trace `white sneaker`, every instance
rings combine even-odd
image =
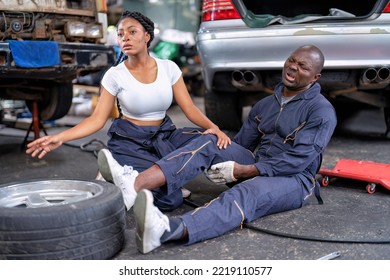
[[[134,203],[137,194],[134,188],[134,184],[135,180],[139,173],[131,167],[126,165],[122,167],[113,157],[111,153],[108,149],[101,149],[98,154],[98,160],[99,168],[101,173],[107,181],[111,181],[118,187],[122,190],[122,194],[127,211],[130,210]],[[105,173],[105,175],[102,174]]]
[[[103,181],[107,181],[105,179],[100,172],[99,170],[95,178],[95,180]]]
[[[110,167],[110,163],[114,160],[111,153],[108,149],[102,148],[104,149],[99,150],[97,158],[99,173],[105,180],[105,181],[109,182],[114,183],[113,181],[112,172]]]
[[[170,232],[170,229],[168,217],[160,212],[160,211],[153,203],[153,194],[148,190],[144,189],[139,192],[136,198],[133,209],[135,217],[136,225],[136,242],[138,250],[142,253],[145,254],[162,245],[160,239],[163,234],[166,231]]]
[[[137,193],[134,188],[134,184],[135,180],[139,173],[130,166],[125,165],[123,168],[123,173],[121,174],[113,174],[113,177],[115,185],[119,187],[122,191],[125,207],[126,205],[126,210],[129,211],[134,204],[137,194]]]

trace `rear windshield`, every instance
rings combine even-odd
[[[369,15],[373,12],[376,5],[384,1],[378,0],[364,0],[360,1],[354,0],[301,0],[297,1],[275,0],[242,0],[247,9],[256,15],[267,14],[276,16],[279,15],[286,17],[294,17],[300,15],[311,15],[326,16],[333,15],[337,13],[340,15],[344,14],[356,17],[365,17]]]

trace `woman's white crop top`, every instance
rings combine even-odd
[[[157,65],[157,77],[155,81],[147,84],[139,82],[130,72],[126,67],[123,62],[110,68],[104,75],[101,82],[102,86],[111,94],[118,98],[123,115],[137,120],[146,121],[160,120],[164,118],[167,110],[171,105],[173,98],[172,86],[178,81],[182,73],[179,67],[172,61],[155,58]]]

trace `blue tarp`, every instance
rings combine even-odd
[[[24,68],[38,68],[55,66],[60,64],[60,60],[58,43],[53,41],[26,41],[8,40],[12,55],[16,66]]]

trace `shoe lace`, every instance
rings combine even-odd
[[[123,175],[132,175],[133,171],[133,167],[131,166],[125,165],[123,168]]]

